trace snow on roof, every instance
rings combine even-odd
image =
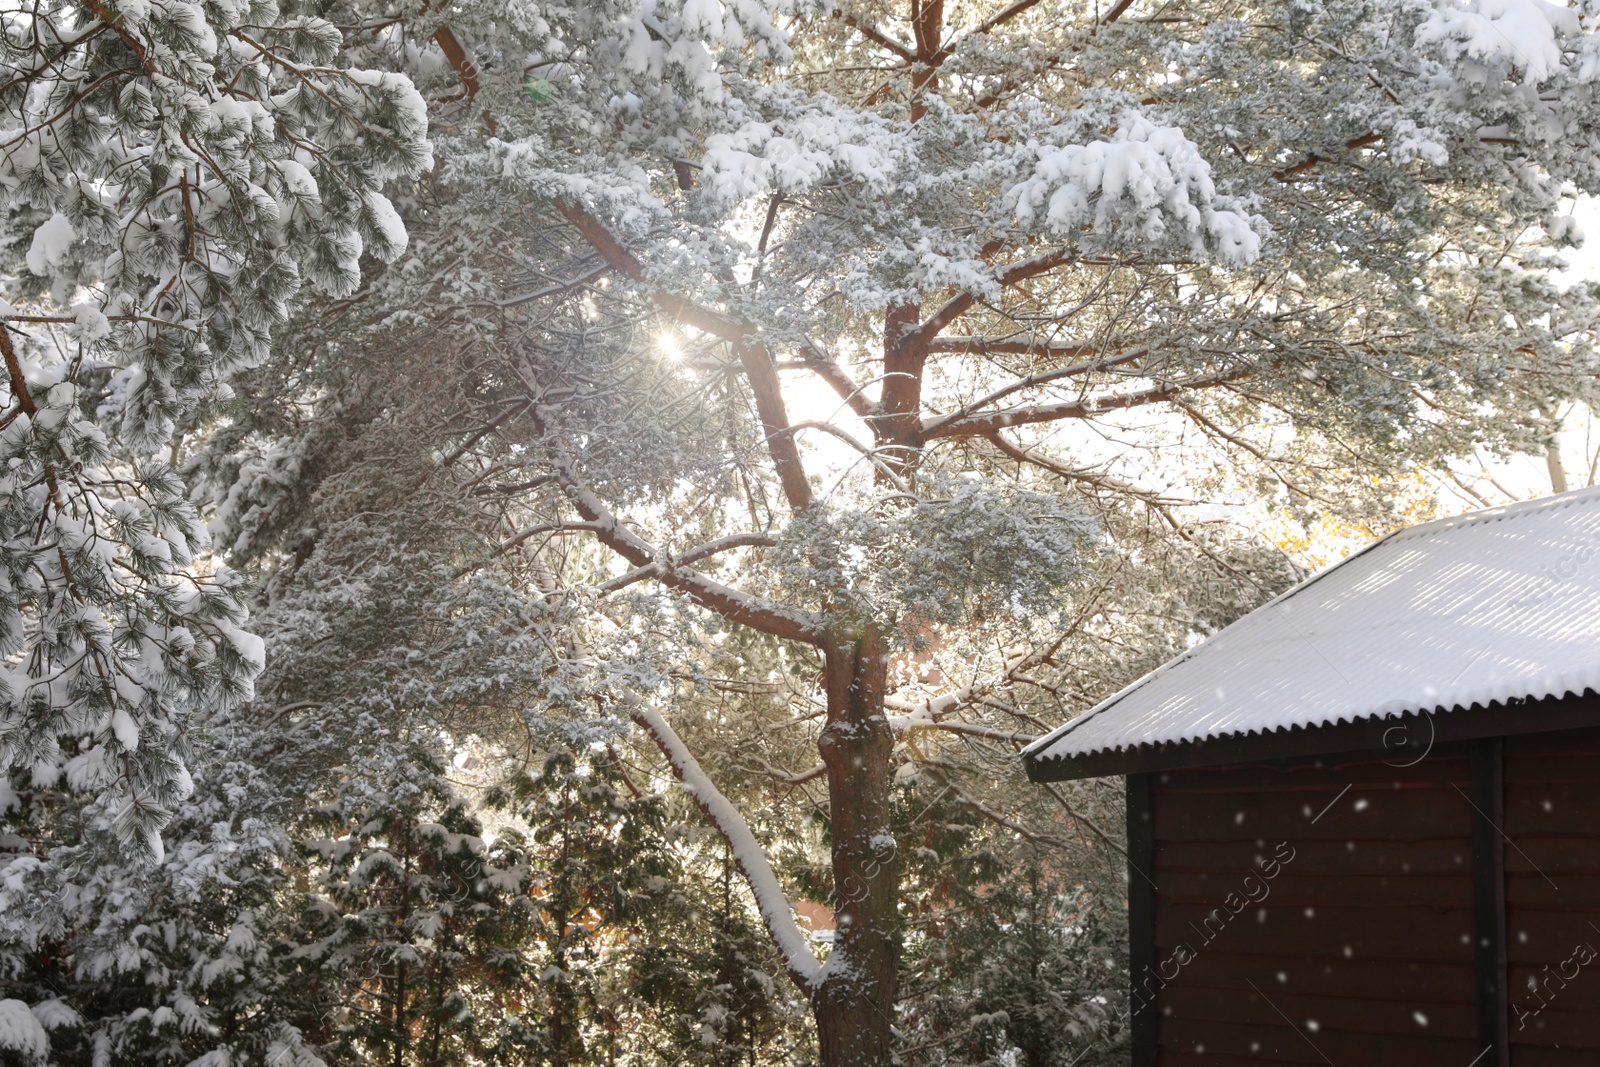
[[[1397,714],[1600,690],[1600,486],[1418,525],[1394,532],[1264,605],[1023,750],[1027,760],[1044,761],[1160,744],[1352,722]]]

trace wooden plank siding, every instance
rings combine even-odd
[[[1134,1067],[1267,1063],[1389,1067],[1490,1067],[1507,1061],[1483,1036],[1498,1033],[1512,1067],[1574,1067],[1600,1062],[1600,727],[1440,745],[1413,766],[1392,766],[1372,754],[1146,773],[1153,840],[1141,847],[1155,885],[1145,941],[1152,945],[1154,1050]],[[1474,884],[1475,833],[1478,863],[1495,876]]]
[[[1471,768],[1466,744],[1439,748],[1411,767],[1396,767],[1370,755],[1229,768],[1167,771],[1150,775],[1155,831],[1153,876],[1158,888],[1154,922],[1158,974],[1167,981],[1157,994],[1159,1065],[1258,1063],[1467,1067],[1480,1050],[1474,981]]]
[[[1600,729],[1506,738],[1504,753],[1508,994],[1513,1067],[1542,1067],[1600,1063],[1600,945],[1600,757]]]

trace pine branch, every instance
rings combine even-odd
[[[1321,155],[1314,151],[1309,153],[1306,157],[1294,164],[1273,173],[1274,178],[1281,183],[1290,183],[1303,173],[1312,170],[1321,163],[1333,161],[1334,157]],[[1370,146],[1383,140],[1383,134],[1367,134],[1344,142],[1343,148],[1351,151]]]
[[[747,533],[731,535],[708,542],[671,558],[670,565],[684,566],[732,549],[742,547],[770,547],[776,543],[774,539],[764,534]],[[640,581],[659,576],[662,564],[653,563],[648,566],[637,568],[600,585],[595,589],[602,594],[608,594]]]
[[[752,389],[770,457],[791,509],[798,513],[806,510],[812,504],[812,493],[789,421],[776,367],[768,348],[751,340],[734,346]]]
[[[1038,4],[1041,0],[1017,0],[1010,6],[973,28],[956,41],[939,50],[935,57],[937,62],[942,62],[950,57],[961,45],[975,37],[985,35],[1016,18]]]
[[[1143,489],[1132,483],[1094,470],[1070,467],[1007,441],[1000,432],[986,436],[988,440],[1005,455],[1018,462],[1036,466],[1063,479],[1089,485],[1101,490],[1121,494],[1141,502],[1170,518],[1170,508],[1192,505],[1195,501],[1178,498],[1162,497],[1159,493]]]
[[[1150,352],[1149,346],[1142,346],[1132,351],[1111,359],[1094,360],[1059,368],[1018,379],[994,390],[982,397],[963,406],[955,412],[935,420],[930,428],[935,429],[946,423],[957,421],[998,401],[1017,392],[1066,378],[1074,377],[1090,372],[1122,366],[1148,356]]]
[[[793,910],[764,851],[738,809],[716,788],[682,740],[655,709],[639,704],[630,713],[631,719],[647,733],[666,758],[674,773],[710,824],[728,844],[735,861],[751,891],[770,938],[778,950],[791,980],[808,995],[820,984],[824,970],[794,918]]]
[[[999,430],[1015,426],[1094,417],[1110,411],[1130,409],[1167,401],[1181,394],[1221,385],[1245,376],[1249,371],[1239,370],[1230,373],[1158,385],[1130,392],[1102,394],[1080,400],[1023,406],[982,415],[971,415],[951,421],[944,417],[924,420],[923,429],[925,439],[980,436],[987,437]]]
[[[856,415],[869,422],[883,414],[881,404],[870,399],[863,390],[839,364],[807,337],[800,348],[800,364],[823,380]]]
[[[38,412],[38,407],[30,391],[12,340],[10,328],[0,324],[0,353],[6,368],[9,385],[18,405],[18,411],[32,419]],[[44,461],[43,466],[49,501],[59,512],[65,508],[55,466],[50,461]],[[62,547],[58,546],[56,552],[65,577],[70,584],[72,571]],[[40,526],[42,531],[46,516],[41,513]]]
[[[870,448],[842,429],[828,422],[807,420],[795,424],[794,430],[815,429],[829,434],[852,448],[864,457],[902,494],[911,495],[910,487],[906,483],[881,456],[881,450]]]
[[[1053,642],[1029,653],[1010,652],[1000,674],[950,692],[916,701],[910,701],[894,696],[885,696],[884,707],[897,713],[889,717],[890,728],[897,733],[937,726],[949,715],[963,707],[981,701],[990,692],[1013,682],[1029,671],[1050,661],[1066,638],[1069,629]]]
[[[1119,0],[1101,23],[1103,25],[1109,25],[1116,22],[1126,11],[1132,5],[1132,0]]]
[[[915,59],[915,54],[910,48],[871,26],[860,21],[851,15],[836,10],[835,15],[843,20],[847,26],[855,30],[867,39],[889,51],[909,63]]]
[[[907,342],[926,348],[945,329],[956,321],[977,303],[977,296],[968,292],[963,292],[946,303],[907,337]],[[1068,262],[1072,256],[1065,250],[1056,250],[1015,264],[1001,273],[997,280],[1002,287],[1009,287],[1048,272]]]
[[[473,100],[480,90],[480,82],[476,65],[469,57],[452,30],[446,26],[441,26],[435,32],[433,37],[460,80],[469,102]]]
[[[790,426],[776,367],[769,348],[755,339],[756,330],[752,325],[736,321],[647,283],[643,264],[598,220],[579,205],[569,201],[557,201],[557,208],[606,262],[630,280],[647,285],[654,303],[673,318],[729,342],[742,364],[753,393],[769,454],[789,505],[797,513],[808,509],[813,495]]]
[[[1009,337],[974,336],[936,337],[928,343],[927,350],[931,353],[978,355],[1037,355],[1054,358],[1082,357],[1098,350],[1097,346],[1084,343],[1062,345],[1036,341],[1016,340]]]
[[[135,56],[146,74],[152,77],[159,77],[160,73],[149,57],[144,44],[128,32],[119,14],[114,11],[102,0],[84,0],[85,6],[123,42]]]
[[[789,786],[799,786],[824,777],[827,771],[826,764],[820,764],[804,772],[791,773],[772,766],[763,760],[757,759],[753,761],[760,766],[742,765],[738,769],[763,775]]]
[[[938,763],[924,763],[923,767],[937,780],[943,783],[958,803],[1035,845],[1059,849],[1071,843],[1053,835],[1040,834],[1012,818],[991,808],[959,786]]]
[[[971,736],[983,739],[1026,745],[1038,739],[1037,735],[1004,730],[956,721],[935,723],[930,728],[966,736]]]
[[[611,268],[629,280],[649,287],[651,299],[667,314],[678,321],[735,345],[743,343],[756,332],[753,326],[740,322],[653,286],[649,286],[644,265],[606,226],[581,206],[571,201],[556,201],[557,209]]]
[[[496,431],[508,421],[525,411],[532,401],[523,399],[515,402],[503,412],[471,433],[454,449],[439,460],[437,465],[442,468],[451,466],[465,455],[481,440]]]
[[[551,458],[557,477],[572,504],[585,521],[583,528],[593,532],[599,541],[638,569],[652,568],[651,577],[728,620],[775,637],[820,647],[823,641],[821,623],[805,614],[761,599],[715,581],[698,572],[672,563],[664,554],[622,524],[593,491],[582,481],[569,461],[557,454]]]
[[[570,280],[557,283],[535,291],[491,303],[482,303],[470,305],[475,308],[509,309],[550,297],[564,294],[587,285],[596,280],[612,267],[608,264],[602,263],[592,269]]]

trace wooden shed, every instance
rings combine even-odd
[[[1124,774],[1127,782],[1133,1067],[1276,1063],[1368,1067],[1597,1067],[1600,1055],[1600,490],[1590,489],[1403,529],[1325,570],[1027,748],[1028,775],[1039,782]]]

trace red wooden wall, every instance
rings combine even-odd
[[[1600,947],[1600,729],[1508,737],[1504,748],[1505,832],[1509,843],[1505,850],[1509,1025],[1513,1067],[1595,1067],[1600,1064],[1600,956],[1583,961]]]
[[[1290,764],[1163,772],[1152,775],[1154,915],[1156,1032],[1160,1067],[1237,1063],[1499,1067],[1479,1040],[1474,944],[1473,825],[1478,818],[1467,745],[1437,748],[1411,767],[1395,767],[1372,755]],[[1586,945],[1600,950],[1600,730],[1509,737],[1503,747],[1506,979],[1512,1067],[1600,1065],[1600,957],[1585,961]]]

